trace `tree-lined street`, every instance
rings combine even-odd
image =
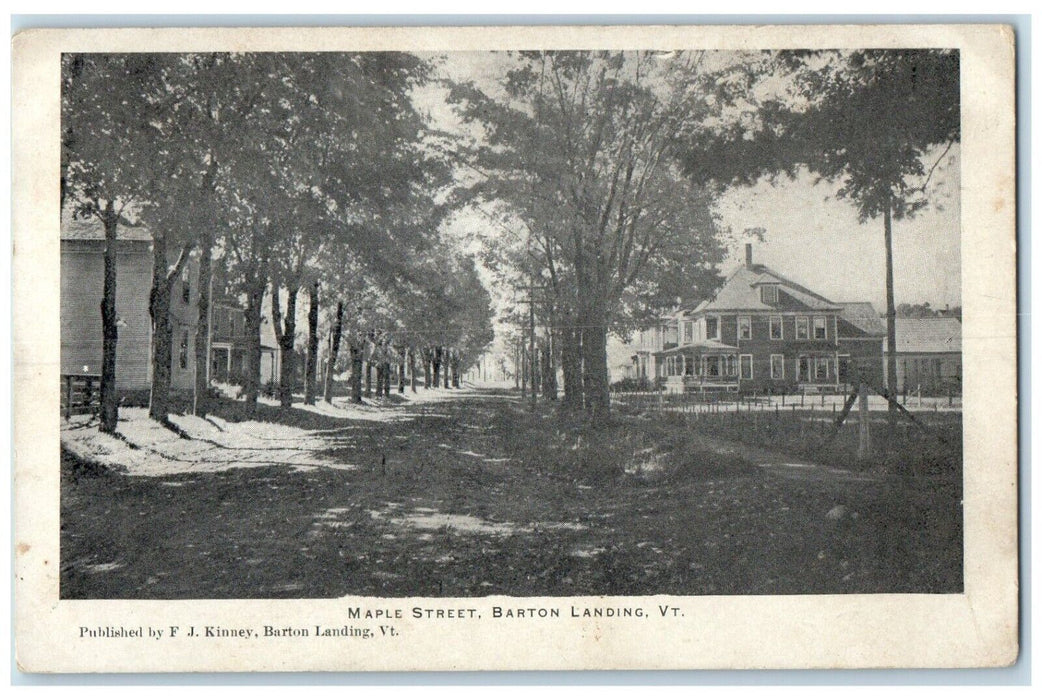
[[[469,389],[442,393],[437,401],[374,407],[362,414],[322,415],[299,406],[290,413],[265,403],[253,423],[231,412],[212,418],[220,429],[189,416],[178,422],[198,439],[151,443],[156,451],[190,461],[156,474],[170,460],[141,456],[129,472],[95,471],[68,453],[63,461],[62,597],[107,598],[409,596],[848,593],[961,590],[962,540],[959,472],[950,468],[915,481],[829,468],[708,436],[677,422],[666,424],[636,415],[615,416],[609,426],[591,433],[580,421],[563,421],[550,410],[533,414],[507,390]],[[66,440],[77,445],[77,431],[70,430]],[[147,433],[131,435],[145,446]]]
[[[96,416],[71,416],[75,376],[93,392],[94,375],[65,375],[69,413],[62,421],[62,596],[74,598],[322,597],[346,595],[541,595],[957,592],[962,587],[961,416],[948,385],[947,410],[916,417],[889,400],[887,421],[871,417],[863,375],[839,377],[841,306],[754,261],[747,247],[742,296],[710,319],[685,316],[720,290],[729,254],[774,234],[765,221],[736,231],[721,214],[721,203],[775,187],[824,187],[863,224],[877,225],[887,264],[858,272],[886,294],[883,320],[868,302],[843,297],[886,330],[886,389],[882,388],[883,329],[855,337],[880,372],[876,400],[898,397],[896,317],[934,317],[929,302],[897,304],[896,286],[916,273],[893,264],[902,226],[939,205],[934,192],[947,169],[958,170],[959,60],[957,51],[895,51],[525,51],[466,57],[388,52],[338,53],[64,54],[62,69],[62,210],[65,220],[97,222],[103,230],[100,296],[100,406]],[[130,302],[148,303],[148,409],[121,386],[119,340],[130,336],[117,306],[126,231],[148,231],[151,287]],[[699,412],[668,405],[664,371],[632,380],[649,399],[613,397],[609,347],[657,331],[657,355],[685,344],[692,356],[671,355],[673,386],[700,386]],[[219,363],[213,355],[217,304],[231,317]],[[851,232],[830,229],[804,247],[821,252]],[[824,408],[827,390],[833,415],[802,413],[809,386]],[[840,425],[860,399],[860,439]],[[191,390],[173,386],[174,368],[191,379]],[[718,397],[704,392],[706,379],[721,380]]]

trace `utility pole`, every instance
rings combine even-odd
[[[528,304],[529,309],[527,329],[522,326],[520,340],[523,374],[527,376],[530,392],[526,394],[524,382],[522,385],[522,398],[529,398],[531,409],[535,410],[538,391],[536,381],[538,372],[539,354],[536,350],[535,331],[535,305],[548,303],[544,300],[536,300],[535,291],[545,291],[545,287],[533,285],[521,288],[528,292],[527,298],[514,303]],[[528,337],[527,359],[526,357],[525,340],[524,336],[527,331]]]

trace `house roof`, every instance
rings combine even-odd
[[[896,350],[900,353],[961,353],[961,323],[956,317],[933,317],[920,319],[902,318],[895,318]]]
[[[786,278],[761,263],[738,268],[715,293],[713,297],[700,303],[693,309],[694,313],[718,311],[730,311],[813,310],[822,311],[831,310],[838,311],[841,307],[822,296]],[[759,289],[766,284],[774,284],[779,286],[779,302],[775,305],[763,303]]]
[[[105,240],[105,234],[103,224],[96,216],[74,217],[70,207],[66,207],[61,214],[61,227],[60,239],[65,240]],[[131,221],[122,216],[120,222],[117,226],[117,240],[124,240],[152,242],[152,234],[146,226]]]
[[[731,352],[739,350],[736,346],[730,345],[714,340],[700,340],[690,343],[676,346],[672,348],[654,353],[656,355],[676,354],[688,351],[727,351]]]
[[[868,336],[886,336],[886,325],[870,302],[838,302],[841,308],[840,317]]]

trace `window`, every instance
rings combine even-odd
[[[814,317],[813,321],[814,327],[814,339],[819,340],[826,339],[827,335],[826,328],[826,317]]]
[[[187,275],[182,277],[182,302],[186,305],[190,303],[191,295],[191,288],[190,281]]]
[[[784,378],[785,373],[784,368],[784,355],[778,354],[772,354],[770,357],[770,367],[771,379],[779,380]]]
[[[683,337],[683,342],[686,344],[692,343],[694,339],[694,322],[682,322],[684,330]]]
[[[732,377],[737,376],[737,371],[736,360],[735,356],[731,355],[726,357],[727,376]]]
[[[814,377],[815,381],[827,381],[829,377],[830,371],[829,373],[830,359],[828,358],[815,358],[815,364]]]
[[[705,318],[706,328],[706,339],[719,340],[720,334],[720,321],[718,316],[708,316]]]
[[[810,381],[810,359],[806,357],[800,357],[798,361],[798,380],[802,382]]]
[[[738,340],[746,340],[751,339],[752,332],[751,329],[751,317],[747,316],[738,316]]]
[[[741,379],[751,380],[753,377],[752,355],[741,355],[740,357]]]
[[[761,301],[766,304],[777,304],[778,300],[778,290],[777,285],[769,284],[760,287],[761,295]]]
[[[180,346],[179,359],[179,365],[182,370],[187,369],[188,361],[188,351],[189,333],[186,329],[182,335]]]
[[[778,340],[783,339],[783,331],[782,316],[770,316],[770,338],[773,340]]]
[[[721,376],[720,358],[716,356],[708,356],[705,358],[706,368],[706,376],[710,378],[717,378]]]
[[[805,340],[809,338],[809,321],[807,317],[796,317],[796,340]]]

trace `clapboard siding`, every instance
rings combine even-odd
[[[61,373],[66,374],[100,374],[102,358],[102,326],[100,306],[103,294],[104,259],[104,241],[61,240]],[[150,364],[151,324],[147,308],[151,282],[151,257],[149,243],[137,241],[119,241],[117,255],[117,280],[116,313],[122,323],[118,329],[116,368],[116,386],[122,390],[148,389],[150,384]]]

